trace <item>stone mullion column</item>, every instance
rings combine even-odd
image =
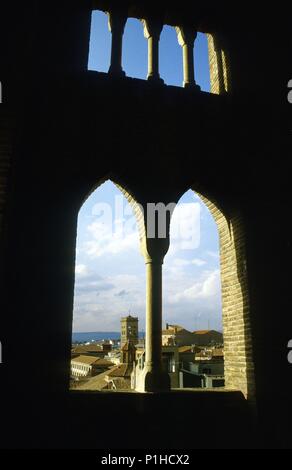
[[[140,233],[140,248],[146,264],[146,330],[145,353],[145,361],[143,370],[139,379],[138,391],[147,392],[165,392],[170,390],[170,378],[168,373],[163,370],[162,353],[162,269],[164,258],[168,251],[170,243],[169,237],[170,219],[166,215],[166,206],[163,204],[158,205],[151,203],[144,203],[143,209],[141,213],[143,223],[139,225]]]
[[[162,272],[163,258],[156,257],[146,259],[146,347],[144,388],[146,392],[161,392],[170,390],[170,379],[168,373],[163,370],[162,363]]]
[[[153,261],[153,260],[146,263],[146,337],[146,367],[148,372],[159,374],[162,370],[162,261]]]
[[[159,45],[160,37],[163,27],[163,23],[157,20],[152,20],[148,19],[146,20],[142,20],[144,27],[144,35],[148,42],[148,75],[147,79],[159,82],[163,82],[160,76],[159,69]]]
[[[183,49],[183,57],[184,79],[184,87],[186,88],[191,87],[195,87],[199,88],[195,81],[194,54],[194,48],[195,40],[197,36],[197,32],[194,28],[181,26],[176,28],[178,36],[178,40],[180,45]]]
[[[109,28],[112,34],[111,60],[111,64],[110,66],[109,73],[115,76],[125,76],[122,66],[122,59],[123,39],[124,31],[127,20],[127,16],[125,14],[118,11],[113,11],[108,13],[109,21]]]

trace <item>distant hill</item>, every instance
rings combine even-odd
[[[212,343],[221,344],[223,344],[223,334],[220,332],[213,330],[199,330],[193,332],[194,340],[195,344],[201,346],[206,346]]]

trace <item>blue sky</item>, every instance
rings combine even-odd
[[[109,181],[98,188],[86,201],[79,214],[76,259],[76,276],[73,330],[77,332],[104,331],[120,331],[120,317],[130,313],[139,317],[141,330],[145,330],[145,264],[139,248],[139,238],[135,220],[131,208],[116,186]],[[217,226],[205,205],[193,191],[188,191],[182,198],[173,215],[171,234],[171,247],[165,259],[163,277],[163,322],[178,323],[191,330],[200,329],[222,329],[221,312],[219,245]],[[124,40],[124,55],[123,66],[128,76],[144,79],[147,73],[147,42],[143,35],[142,24],[136,20],[128,20]],[[174,28],[165,27],[162,34],[160,53],[161,75],[168,85],[182,86],[182,55]],[[88,69],[106,72],[109,66],[111,37],[108,28],[106,14],[94,12],[93,16],[89,63]],[[210,87],[206,36],[199,35],[195,51],[197,70],[196,79],[204,91],[209,91]]]

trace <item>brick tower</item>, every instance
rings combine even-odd
[[[121,318],[121,348],[129,341],[134,345],[138,344],[139,339],[138,330],[138,318],[136,317],[132,317],[130,314],[129,316]]]

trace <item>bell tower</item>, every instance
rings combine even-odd
[[[138,318],[136,317],[132,317],[130,314],[129,316],[121,318],[121,350],[123,347],[127,342],[128,341],[135,345],[139,342],[138,325]]]

